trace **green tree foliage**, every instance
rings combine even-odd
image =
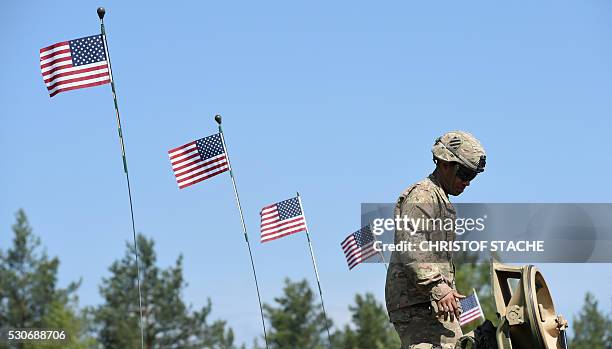
[[[225,321],[216,321],[210,324],[206,321],[211,311],[210,299],[207,305],[196,311],[185,304],[182,298],[182,291],[187,285],[183,278],[182,269],[182,256],[178,257],[174,266],[162,270],[156,266],[156,254],[154,250],[154,241],[139,234],[137,238],[141,277],[141,287],[143,300],[142,307],[144,319],[144,336],[146,348],[196,348],[229,349],[235,348],[233,331],[226,327]],[[111,277],[103,279],[100,292],[105,302],[92,312],[96,324],[95,329],[99,334],[99,341],[108,349],[121,349],[140,348],[140,330],[139,323],[140,313],[137,280],[137,267],[135,261],[133,244],[127,243],[126,253],[122,259],[114,262],[110,267]]]
[[[65,349],[76,349],[95,348],[97,344],[95,338],[91,337],[89,331],[89,321],[84,313],[78,311],[77,305],[74,301],[69,305],[62,304],[58,302],[54,302],[49,305],[49,311],[43,319],[44,328],[63,329],[70,337],[69,343],[59,342],[52,342],[37,346],[30,345],[25,347],[26,348]]]
[[[77,299],[75,293],[81,281],[70,283],[67,288],[58,288],[57,283],[57,274],[60,261],[57,257],[49,258],[45,252],[41,250],[41,243],[39,238],[34,235],[24,210],[19,210],[16,214],[16,222],[12,227],[14,237],[12,246],[5,251],[0,249],[0,327],[19,328],[45,328],[64,329],[71,340],[67,343],[58,343],[51,345],[19,344],[18,348],[87,348],[94,344],[92,339],[86,337],[87,324],[83,317],[76,311]],[[0,344],[0,348],[7,348],[4,344]]]
[[[597,301],[592,294],[588,293],[585,296],[584,305],[578,316],[573,318],[572,326],[574,335],[570,343],[570,348],[575,349],[608,349],[612,348],[612,319],[608,318],[599,310]]]
[[[351,325],[346,324],[344,330],[337,331],[334,335],[334,348],[341,349],[396,349],[400,347],[400,340],[389,321],[387,313],[384,306],[375,300],[374,295],[368,293],[364,296],[357,294],[355,297],[355,305],[348,306],[352,316],[352,321]]]
[[[286,278],[282,297],[275,298],[275,306],[264,304],[264,311],[270,327],[268,334],[269,348],[288,349],[315,349],[328,347],[326,333],[325,320],[319,303],[315,302],[315,295],[306,280],[298,282],[292,282]],[[329,324],[331,330],[331,321]]]

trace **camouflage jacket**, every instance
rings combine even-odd
[[[416,251],[392,252],[391,258],[387,274],[385,291],[386,305],[392,322],[395,314],[402,309],[416,304],[427,303],[441,299],[455,288],[454,275],[454,266],[451,252],[420,252],[418,245],[423,241],[454,240],[454,223],[456,215],[454,207],[432,173],[429,177],[407,188],[399,197],[394,212],[394,216],[407,217],[415,222],[417,218],[428,221],[428,226],[424,224],[409,225],[407,229],[396,225],[395,236],[395,245],[403,241],[410,242],[415,246]],[[434,224],[436,217],[438,222],[452,222],[452,226],[440,224]]]

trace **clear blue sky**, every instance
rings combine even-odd
[[[264,300],[270,303],[281,291],[283,277],[314,279],[304,235],[295,235],[262,246],[257,239],[260,207],[301,192],[318,260],[326,305],[336,324],[345,324],[353,293],[370,291],[383,300],[384,268],[380,265],[364,265],[349,273],[338,243],[359,225],[360,202],[393,202],[400,190],[432,171],[430,147],[436,137],[451,129],[466,129],[481,139],[488,152],[487,169],[456,202],[610,202],[610,158],[612,63],[612,3],[605,1],[554,1],[504,2],[358,2],[338,1],[210,2],[198,1],[151,4],[128,1],[4,1],[0,15],[1,120],[0,141],[4,154],[0,183],[0,246],[9,245],[15,210],[24,207],[50,255],[61,258],[60,284],[83,277],[79,294],[82,306],[100,303],[98,287],[110,264],[124,254],[125,242],[131,239],[128,203],[109,85],[48,96],[39,69],[38,49],[53,43],[99,33],[96,6],[107,7],[106,26],[125,133],[138,230],[155,239],[161,267],[170,265],[182,252],[189,286],[183,295],[197,307],[212,297],[213,316],[229,320],[240,340],[249,343],[261,330],[247,256],[229,177],[221,176],[181,191],[177,189],[167,157],[167,149],[216,132],[213,114],[223,113],[226,136],[246,214]],[[585,291],[593,291],[607,311],[612,310],[612,273],[610,265],[546,265],[540,266],[552,288],[558,310],[570,318],[580,309]]]

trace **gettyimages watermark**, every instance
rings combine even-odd
[[[506,263],[612,263],[612,204],[497,204],[458,203],[452,207],[427,204],[405,204],[400,213],[395,211],[395,203],[362,203],[361,208],[361,226],[370,226],[374,237],[373,247],[380,254],[366,262],[389,262],[392,252],[400,253],[403,262],[419,261],[436,262],[446,260],[451,253],[455,261],[488,261],[492,256]]]
[[[484,222],[487,216],[476,218],[428,218],[424,216],[416,217],[405,215],[396,215],[395,218],[375,218],[371,224],[373,233],[380,236],[385,230],[394,231],[398,229],[406,231],[411,235],[415,234],[419,231],[451,230],[458,235],[463,235],[466,231],[470,231],[474,230],[481,231],[485,230]]]

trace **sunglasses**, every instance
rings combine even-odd
[[[456,172],[456,176],[462,180],[465,181],[470,181],[474,179],[478,173],[462,165],[458,164],[458,168]]]

